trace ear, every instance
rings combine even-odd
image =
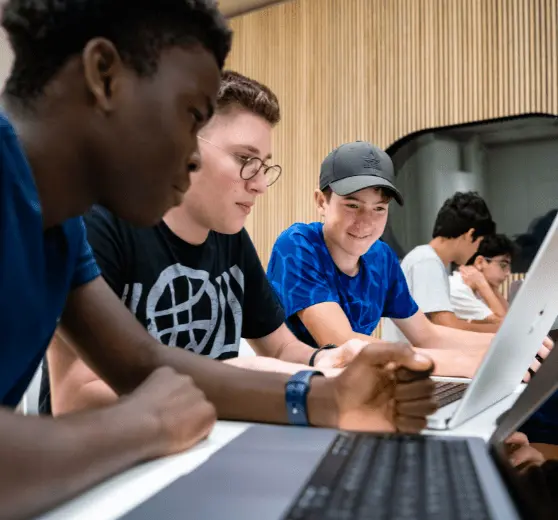
[[[314,193],[314,198],[316,206],[317,209],[319,214],[323,217],[325,213],[325,206],[327,203],[326,199],[324,195],[321,190],[317,189],[316,189]]]
[[[466,241],[473,243],[475,240],[473,238],[475,231],[475,229],[474,228],[470,228],[465,235],[465,238],[468,240]]]
[[[481,255],[480,255],[476,257],[473,264],[478,270],[482,271],[482,269],[484,265],[485,257],[484,257]]]
[[[110,112],[114,110],[114,100],[120,86],[124,67],[120,56],[114,44],[105,38],[96,38],[89,41],[83,50],[82,57],[86,86],[93,97],[96,105],[104,112]]]

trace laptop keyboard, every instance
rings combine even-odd
[[[442,382],[435,382],[434,399],[437,401],[439,408],[450,404],[460,399],[463,395],[468,387],[468,383]]]
[[[416,436],[376,435],[344,433],[339,435],[332,444],[286,516],[284,520],[452,520],[488,520],[489,517],[466,441],[452,441]]]

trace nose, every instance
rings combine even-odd
[[[267,184],[267,179],[262,168],[256,175],[247,181],[247,186],[249,191],[258,195],[265,193],[268,187]]]

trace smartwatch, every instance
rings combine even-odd
[[[285,397],[287,409],[288,420],[291,425],[304,426],[309,426],[307,406],[307,396],[310,389],[310,381],[313,376],[323,376],[323,373],[315,370],[304,370],[293,375],[288,381],[285,386]]]
[[[315,360],[317,356],[321,351],[326,350],[338,348],[337,345],[332,344],[328,344],[324,346],[315,350],[315,351],[311,356],[309,362],[309,366],[315,366]]]

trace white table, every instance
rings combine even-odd
[[[187,474],[203,463],[213,454],[252,425],[248,423],[219,421],[208,439],[194,448],[184,453],[155,461],[136,467],[108,480],[55,510],[41,517],[41,520],[113,520],[126,513],[180,477]],[[511,407],[523,389],[523,384],[515,393],[453,430],[444,432],[424,431],[425,434],[480,437],[488,440],[495,428],[495,422],[499,415]]]

